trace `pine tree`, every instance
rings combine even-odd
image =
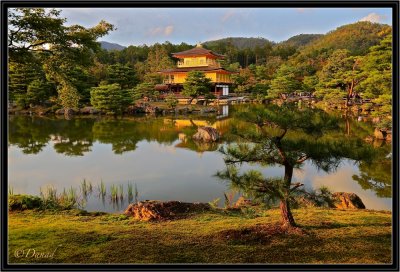
[[[91,87],[91,104],[97,109],[104,111],[108,114],[118,114],[122,113],[125,107],[132,103],[132,98],[131,91],[126,89],[122,89],[120,85],[116,83],[113,84],[101,85],[98,87]]]
[[[192,71],[188,73],[186,80],[183,84],[183,89],[182,93],[183,95],[191,97],[187,104],[191,104],[191,103],[195,97],[196,99],[198,96],[205,95],[209,93],[210,93],[211,84],[211,80],[205,76],[206,75],[202,72],[196,71]]]
[[[266,201],[272,201],[279,200],[283,227],[295,227],[296,224],[291,211],[291,200],[297,189],[303,186],[300,182],[292,183],[293,170],[300,167],[306,160],[310,160],[319,168],[325,171],[330,171],[338,167],[342,158],[350,158],[356,160],[367,160],[371,158],[372,148],[366,145],[359,139],[350,139],[333,136],[338,127],[338,120],[321,110],[302,109],[289,105],[281,107],[271,104],[266,107],[262,105],[242,108],[235,115],[237,121],[232,130],[233,134],[237,135],[239,140],[237,144],[231,144],[220,150],[225,156],[226,170],[217,173],[218,177],[230,181],[232,186],[243,191],[248,195]],[[281,165],[284,169],[284,178],[265,178],[259,171],[253,170],[242,172],[238,167],[244,163],[256,164],[260,166]],[[245,125],[239,123],[245,121]]]

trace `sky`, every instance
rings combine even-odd
[[[119,44],[124,46],[160,43],[168,41],[174,44],[186,43],[192,44],[229,37],[261,37],[272,41],[279,42],[298,34],[324,34],[342,25],[363,21],[368,21],[392,25],[391,9],[387,8],[63,8],[61,15],[67,19],[67,25],[78,24],[88,27],[92,27],[102,20],[112,23],[117,29],[100,39],[101,40]]]

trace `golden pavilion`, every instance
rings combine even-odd
[[[219,59],[223,59],[224,56],[203,48],[199,43],[196,47],[182,52],[172,53],[172,57],[177,58],[178,59],[177,68],[159,71],[164,77],[164,83],[155,87],[160,90],[172,91],[178,93],[183,89],[183,85],[189,72],[194,71],[200,71],[204,73],[206,77],[211,79],[212,85],[212,91],[217,97],[223,95],[229,95],[229,87],[232,82],[231,77],[232,72],[225,70],[218,61]]]

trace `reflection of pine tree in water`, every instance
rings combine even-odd
[[[360,163],[359,167],[360,175],[353,175],[353,179],[359,183],[361,187],[365,190],[373,190],[378,197],[386,198],[390,198],[392,195],[392,160],[390,155],[388,155],[391,151],[391,145],[387,145],[377,150],[377,154],[371,163],[363,162]]]

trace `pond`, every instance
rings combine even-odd
[[[219,205],[223,205],[224,193],[231,194],[228,184],[215,177],[216,172],[225,168],[223,156],[218,150],[219,145],[225,144],[224,135],[228,135],[231,124],[236,121],[231,116],[236,108],[232,106],[224,106],[217,116],[204,115],[182,116],[144,116],[117,118],[101,117],[76,117],[70,120],[58,117],[9,116],[8,183],[14,194],[27,194],[40,195],[40,191],[50,185],[60,193],[65,189],[74,188],[81,197],[80,203],[85,210],[92,211],[121,212],[134,197],[128,193],[128,186],[135,191],[137,200],[174,200],[192,202],[210,202],[220,197]],[[382,156],[371,164],[359,163],[344,158],[336,171],[329,173],[319,170],[308,160],[300,169],[295,169],[294,180],[303,182],[310,189],[326,186],[333,191],[353,192],[359,195],[368,209],[391,210],[391,161],[390,156],[391,146],[384,143],[375,143],[375,148]],[[342,117],[340,127],[344,137],[365,137],[374,133],[372,124],[353,117]],[[222,132],[222,142],[211,144],[200,144],[192,141],[191,137],[196,131],[196,126],[210,125]],[[260,168],[266,176],[283,176],[283,167]],[[91,189],[84,197],[81,190],[83,180],[93,185]],[[112,187],[117,188],[123,197],[113,202],[111,195]],[[105,184],[106,194],[102,196],[100,188],[101,183]]]

